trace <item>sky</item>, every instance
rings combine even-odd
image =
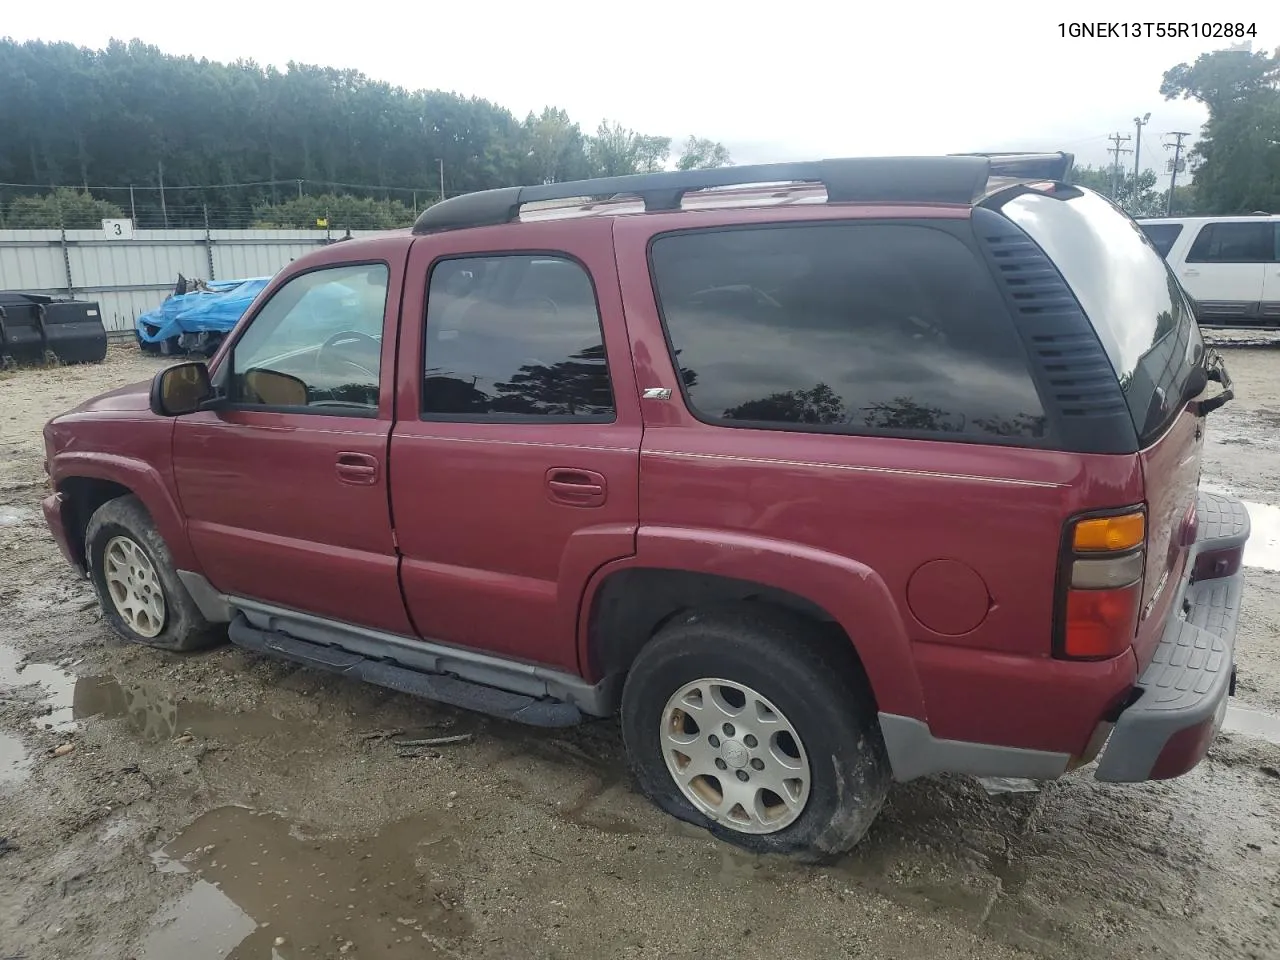
[[[1158,91],[1165,69],[1231,43],[1222,39],[1136,37],[1103,39],[1063,37],[1063,21],[1115,22],[1118,4],[1084,0],[1061,6],[959,2],[860,4],[647,0],[639,4],[562,0],[549,4],[494,2],[394,4],[377,0],[338,5],[223,0],[194,17],[177,14],[171,3],[147,0],[107,5],[99,0],[7,4],[0,31],[16,40],[39,39],[99,47],[109,40],[138,38],[169,52],[226,61],[241,58],[282,67],[292,60],[354,69],[403,87],[441,89],[490,99],[521,117],[546,105],[560,106],[589,133],[604,118],[644,133],[671,136],[677,145],[691,134],[723,142],[737,163],[865,155],[884,156],[1015,149],[1068,150],[1080,164],[1108,165],[1108,133],[1135,134],[1134,117],[1152,114],[1142,133],[1142,166],[1162,170],[1169,153],[1160,146],[1176,130],[1197,135],[1207,115],[1197,102],[1164,100]],[[1204,22],[1230,7],[1231,22],[1255,23],[1254,51],[1280,48],[1280,6],[1253,1],[1219,5],[1168,0],[1122,4],[1128,21]],[[1120,157],[1131,168],[1132,152]]]

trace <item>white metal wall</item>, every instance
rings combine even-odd
[[[294,259],[341,234],[317,230],[209,230],[136,230],[132,239],[106,239],[102,230],[68,230],[64,237],[60,230],[0,230],[0,290],[64,296],[99,302],[107,330],[132,330],[137,316],[158,306],[172,290],[179,272],[189,278],[225,280],[270,276]]]

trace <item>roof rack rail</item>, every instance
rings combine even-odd
[[[412,232],[417,235],[518,221],[522,205],[547,201],[638,196],[647,212],[679,209],[686,192],[721,187],[781,183],[820,183],[825,187],[828,202],[908,202],[969,204],[981,196],[990,175],[1024,177],[1031,179],[1061,179],[1046,172],[1051,166],[1069,169],[1073,158],[1070,154],[964,155],[955,156],[847,158],[641,174],[529,186],[500,188],[459,195],[430,206],[417,218]],[[1012,157],[1019,158],[1015,173]]]
[[[990,176],[1020,179],[1066,181],[1074,165],[1074,155],[1066,152],[1044,153],[1012,152],[987,152],[950,154],[957,157],[981,157],[990,160]]]

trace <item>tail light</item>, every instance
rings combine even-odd
[[[1056,653],[1062,658],[1090,660],[1111,658],[1124,652],[1134,642],[1141,604],[1146,541],[1145,511],[1138,507],[1105,516],[1090,516],[1077,519],[1068,524],[1059,574],[1061,588]]]

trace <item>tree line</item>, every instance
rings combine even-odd
[[[56,225],[69,214],[96,227],[99,212],[146,215],[147,225],[202,226],[206,212],[218,226],[248,226],[255,222],[315,226],[297,220],[327,206],[302,195],[302,183],[322,183],[330,197],[361,191],[372,205],[360,209],[379,227],[437,199],[442,164],[447,195],[519,183],[542,183],[663,169],[674,152],[671,137],[638,132],[608,120],[587,133],[563,110],[552,106],[519,120],[507,109],[483,99],[436,90],[409,90],[370,78],[359,71],[294,63],[281,70],[246,60],[224,63],[167,54],[140,41],[114,41],[99,51],[62,43],[0,41],[0,183],[47,186],[43,194],[0,185],[0,218],[5,226]],[[675,163],[684,170],[731,163],[723,145],[692,136],[681,147]],[[182,189],[190,185],[240,185],[233,189]],[[374,187],[353,192],[350,185]]]
[[[283,71],[244,60],[228,64],[170,55],[137,40],[94,50],[61,43],[0,41],[0,227],[93,226],[107,216],[135,216],[145,225],[314,227],[320,219],[339,229],[403,226],[438,196],[441,166],[447,195],[518,183],[542,183],[658,170],[673,157],[672,138],[638,132],[608,120],[587,133],[564,110],[550,106],[521,120],[491,101],[435,90],[406,90],[353,71],[291,62]],[[1205,104],[1210,116],[1188,157],[1190,169],[1173,199],[1174,213],[1219,214],[1280,211],[1280,54],[1217,51],[1166,70],[1159,90],[1166,99],[1191,98]],[[1136,216],[1161,214],[1170,205],[1154,171],[1079,167],[1074,181],[1113,196]],[[722,166],[732,161],[723,144],[690,136],[674,161],[682,169]],[[40,185],[39,192],[4,184]]]

